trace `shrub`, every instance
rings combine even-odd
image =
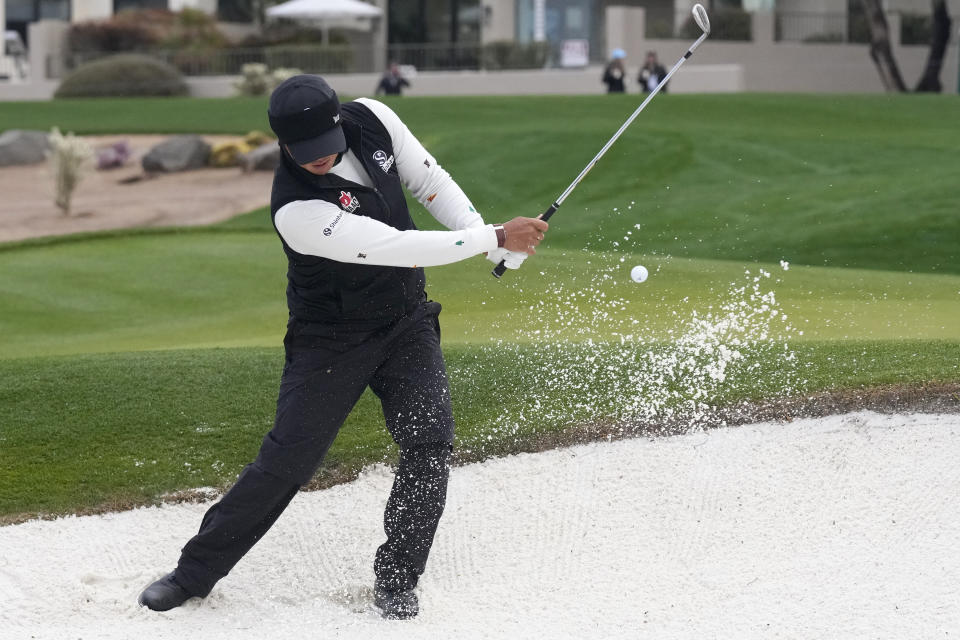
[[[62,211],[65,216],[69,216],[73,192],[85,173],[89,170],[94,153],[93,147],[85,140],[75,137],[73,133],[62,135],[58,128],[54,127],[49,137],[51,145],[51,151],[49,156],[53,171],[55,183],[55,203]]]
[[[350,45],[350,40],[341,29],[331,29],[326,34],[323,29],[285,20],[266,23],[260,32],[248,36],[241,42],[241,46],[248,47],[256,47],[286,44],[305,44],[317,46],[321,44],[328,46]]]
[[[541,68],[545,66],[550,53],[550,44],[545,42],[533,42],[526,44],[509,41],[497,41],[486,44],[483,49],[483,67],[487,69],[520,69]]]
[[[821,33],[812,34],[804,37],[802,41],[806,43],[841,43],[844,39],[843,33],[835,32],[823,32]]]
[[[929,44],[932,40],[932,16],[928,15],[912,13],[901,13],[901,44],[908,45]]]
[[[711,39],[715,40],[752,41],[752,27],[751,14],[739,8],[725,7],[714,12],[709,16],[711,29]],[[700,36],[702,32],[691,15],[685,22],[681,29],[680,34],[683,39],[694,39]]]
[[[123,54],[100,59],[81,66],[65,77],[55,94],[56,98],[115,96],[174,96],[185,95],[189,92],[181,75],[174,67],[148,56],[133,54]]]
[[[260,63],[243,64],[241,72],[241,80],[233,85],[240,96],[264,96],[289,77],[300,74],[300,70],[292,68],[281,68],[269,71],[267,65]]]
[[[69,50],[74,53],[97,52],[120,52],[145,49],[157,43],[157,39],[154,33],[142,23],[107,21],[91,21],[74,24],[69,30],[67,36],[67,45]]]
[[[227,39],[217,28],[215,19],[202,11],[195,9],[185,8],[174,15],[172,27],[162,40],[161,45],[165,48],[175,49],[184,48],[203,49],[224,47],[227,43]]]
[[[178,12],[155,9],[129,10],[122,11],[107,20],[78,23],[70,28],[67,38],[68,48],[72,53],[138,51],[155,47],[174,49],[191,48],[206,49],[224,47],[228,39],[218,30],[214,18],[199,10],[186,8]]]
[[[668,39],[673,38],[674,34],[673,25],[667,20],[660,19],[658,20],[648,20],[646,24],[646,37],[649,39]]]

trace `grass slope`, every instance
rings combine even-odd
[[[794,331],[777,330],[774,335],[795,339],[960,339],[960,276],[794,266],[785,272],[777,265],[642,255],[625,242],[619,253],[544,249],[519,272],[510,272],[499,282],[488,274],[492,264],[480,257],[428,271],[429,294],[443,304],[444,342],[487,344],[494,340],[521,342],[548,338],[561,341],[606,340],[619,333],[640,334],[652,340],[666,340],[679,319],[729,301],[731,287],[747,285],[762,268],[775,275],[762,285],[774,292]],[[274,233],[209,229],[150,234],[112,235],[0,251],[0,355],[12,357],[179,348],[277,345],[285,324],[285,260]],[[646,264],[653,274],[643,286],[632,282],[627,274],[633,264]]]
[[[281,349],[250,348],[87,355],[0,361],[0,515],[67,513],[80,509],[148,503],[162,493],[202,486],[222,486],[232,482],[241,468],[255,457],[262,437],[272,424],[275,398],[283,358]],[[573,425],[618,419],[618,410],[633,399],[641,400],[650,390],[631,385],[624,371],[601,377],[602,368],[558,367],[555,355],[532,345],[507,352],[459,344],[445,348],[457,421],[459,450],[472,457],[501,454],[521,449],[526,439]],[[877,342],[808,342],[796,347],[799,379],[795,392],[863,385],[959,380],[960,342],[929,341]],[[383,426],[378,401],[367,391],[347,421],[326,460],[320,476],[352,471],[370,463],[392,459],[395,451]],[[782,391],[781,362],[769,358],[761,368],[734,376],[713,400],[722,403],[767,397]],[[596,347],[589,351],[603,362],[615,362],[619,356],[613,347]],[[529,419],[512,424],[522,414]]]
[[[642,239],[642,252],[691,257],[846,267],[960,273],[960,218],[955,213],[955,177],[950,159],[960,145],[960,131],[953,124],[960,115],[959,96],[733,95],[664,95],[655,100],[568,199],[554,221],[551,248],[582,248],[586,242],[601,245],[634,229]],[[489,220],[543,212],[636,107],[637,95],[468,98],[407,98],[389,101],[428,148],[457,179]],[[5,104],[5,126],[46,129],[54,125],[80,133],[243,133],[252,129],[268,130],[265,99],[174,99],[82,100]]]

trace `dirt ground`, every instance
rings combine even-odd
[[[125,167],[109,170],[90,170],[74,192],[71,215],[67,218],[54,203],[53,174],[48,164],[0,168],[0,243],[38,237],[121,228],[181,225],[200,225],[220,221],[268,204],[273,173],[269,171],[243,173],[240,168],[204,169],[145,177],[139,161],[148,150],[169,136],[113,135],[111,136],[84,136],[97,148],[125,139],[134,152]],[[202,136],[209,144],[237,138],[233,136]]]

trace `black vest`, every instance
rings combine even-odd
[[[288,260],[287,302],[291,315],[302,321],[350,324],[362,329],[388,324],[409,313],[425,299],[424,286],[425,280],[423,268],[405,268],[346,263],[298,253],[289,247],[280,237]],[[311,174],[300,167],[283,151],[281,164],[275,172],[271,200],[271,215],[274,220],[278,210],[289,202],[300,200],[323,200],[333,203],[350,214],[367,216],[401,230],[416,229],[408,210],[395,162],[388,162],[394,155],[390,136],[380,121],[367,107],[354,101],[341,105],[341,123],[349,149],[357,156],[375,185],[371,188],[344,179],[331,173],[321,176]]]

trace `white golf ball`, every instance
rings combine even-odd
[[[648,271],[643,265],[638,265],[633,267],[630,273],[631,277],[635,282],[640,283],[644,282],[648,276]]]

